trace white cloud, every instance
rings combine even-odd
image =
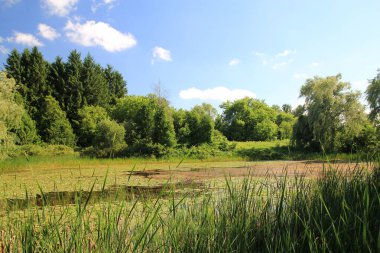
[[[277,62],[272,65],[272,69],[276,70],[283,67],[290,65],[294,60],[295,59],[289,59],[288,61],[282,62]]]
[[[360,80],[352,82],[352,88],[356,90],[358,90],[362,92],[364,92],[367,88],[368,84],[368,80],[367,80],[363,79],[365,80]]]
[[[304,73],[297,73],[293,75],[294,78],[298,80],[304,80],[308,78],[309,77],[308,74]]]
[[[8,54],[9,53],[9,49],[5,47],[2,45],[0,45],[0,53],[4,54]]]
[[[42,44],[34,35],[26,33],[23,33],[15,31],[13,37],[9,37],[8,36],[7,41],[12,42],[19,44],[25,45],[30,47],[37,46],[43,46],[43,42]]]
[[[285,57],[289,56],[289,55],[294,53],[296,51],[292,50],[285,50],[282,52],[277,54],[276,57]]]
[[[320,65],[320,63],[318,62],[314,62],[309,65],[314,68],[321,66]]]
[[[256,96],[254,93],[248,90],[240,89],[231,89],[224,87],[220,86],[214,88],[202,90],[194,87],[184,90],[180,91],[179,96],[183,99],[192,99],[207,100],[228,101],[226,100],[232,101],[246,97],[250,97],[255,98]]]
[[[87,47],[95,46],[99,46],[107,51],[112,52],[116,52],[128,49],[134,47],[137,43],[133,35],[129,33],[126,34],[119,31],[112,27],[108,24],[103,22],[88,21],[82,24],[78,22],[74,23],[68,20],[64,29],[69,40],[73,42]]]
[[[46,39],[53,41],[54,40],[60,36],[60,34],[56,32],[57,31],[53,28],[45,24],[40,23],[38,26],[39,34]]]
[[[66,16],[76,8],[76,5],[79,0],[42,0],[42,5],[51,15],[55,15],[63,17]]]
[[[271,66],[273,70],[275,70],[288,65],[292,63],[294,60],[292,58],[286,61],[284,61],[283,57],[287,57],[296,52],[295,50],[285,50],[275,55],[266,55],[265,53],[259,52],[253,52],[254,55],[259,58],[264,66],[270,65]]]
[[[228,65],[230,66],[234,66],[240,64],[240,60],[236,58],[234,58],[230,60]]]
[[[261,52],[253,52],[254,55],[260,57],[264,56],[265,54]]]
[[[105,6],[108,7],[108,10],[112,10],[110,9],[114,8],[115,4],[116,4],[116,0],[101,0],[97,1],[93,1],[93,3],[91,7],[91,11],[94,13],[101,7]]]
[[[3,42],[3,38],[1,36],[0,38],[0,43],[2,43]]]
[[[153,58],[151,62],[153,65],[154,63],[154,62],[158,60],[167,61],[172,61],[171,52],[168,50],[161,47],[154,47],[153,50],[152,56]]]
[[[19,0],[1,0],[1,1],[3,5],[3,6],[8,7],[10,7],[18,3],[19,2],[21,1]]]

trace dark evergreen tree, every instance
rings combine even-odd
[[[17,49],[15,49],[11,51],[11,52],[8,56],[8,57],[6,61],[5,68],[8,77],[12,77],[16,82],[20,89],[21,79],[21,56]],[[19,92],[23,95],[21,91],[19,89]]]
[[[52,95],[59,103],[61,108],[65,111],[67,111],[66,102],[67,101],[68,89],[66,80],[67,80],[66,66],[61,57],[56,57],[55,61],[50,65],[48,79],[49,86],[51,87],[52,91]]]
[[[78,112],[83,106],[87,104],[83,96],[84,92],[83,83],[82,85],[81,78],[82,68],[83,66],[80,53],[75,50],[70,53],[68,58],[68,62],[66,64],[66,70],[67,78],[66,82],[67,86],[65,97],[66,97],[65,105],[67,116],[73,127],[75,133],[78,133],[79,129],[79,119]]]
[[[84,91],[83,96],[83,100],[89,105],[98,105],[104,107],[108,106],[109,102],[109,97],[108,84],[103,71],[99,64],[95,63],[91,55],[87,55],[84,60],[82,69],[81,80],[83,87]]]
[[[124,97],[127,93],[126,82],[120,72],[114,70],[112,66],[108,65],[107,66],[104,70],[105,77],[108,84],[109,96],[111,105],[112,104],[116,104],[116,99]]]

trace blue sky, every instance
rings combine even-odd
[[[299,104],[299,90],[307,77],[343,74],[343,80],[351,82],[354,89],[365,91],[367,80],[374,77],[380,65],[380,34],[377,29],[380,24],[380,1],[328,0],[264,0],[260,1],[250,0],[98,0],[0,0],[0,64],[5,63],[9,51],[16,47],[19,51],[37,44],[47,60],[52,61],[58,55],[66,58],[71,50],[76,49],[84,56],[89,53],[102,65],[110,64],[122,73],[128,84],[129,94],[145,95],[152,92],[155,84],[160,82],[166,96],[174,107],[188,109],[197,104],[207,102],[216,106],[228,99],[232,100],[245,96],[252,96],[264,100],[269,104]]]

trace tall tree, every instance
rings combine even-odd
[[[107,82],[108,83],[108,87],[110,102],[112,104],[116,104],[116,100],[125,96],[126,96],[127,92],[126,82],[120,72],[114,70],[112,66],[108,65],[107,66],[104,70],[104,74]]]
[[[18,105],[15,100],[15,88],[16,86],[14,78],[8,79],[5,72],[0,72],[0,159],[6,157],[9,150],[14,144],[14,136],[10,130],[17,129],[20,124],[23,112],[22,106]]]
[[[377,76],[371,80],[369,85],[367,88],[366,93],[366,97],[369,104],[371,110],[370,114],[370,118],[377,124],[379,124],[380,118],[380,70],[379,68]]]
[[[67,91],[65,105],[66,103],[66,110],[67,116],[71,123],[76,134],[79,130],[79,119],[78,112],[83,106],[87,104],[84,98],[84,90],[83,85],[81,81],[81,76],[83,64],[82,63],[81,56],[79,52],[75,50],[71,51],[66,64],[67,81],[66,79],[67,87]]]
[[[49,86],[51,87],[52,91],[52,95],[59,103],[61,108],[65,111],[67,111],[67,101],[68,89],[66,80],[67,80],[66,66],[61,57],[56,57],[55,61],[50,65],[48,79]]]
[[[81,76],[81,80],[84,90],[83,95],[83,99],[87,105],[97,105],[105,107],[109,104],[109,97],[108,84],[103,71],[99,64],[96,64],[92,56],[88,54],[84,59],[83,64]]]
[[[20,86],[21,82],[21,56],[17,49],[13,49],[9,55],[6,61],[5,68],[7,72],[7,76],[10,77],[12,77],[16,82],[16,84]]]
[[[41,112],[42,112],[40,124],[40,133],[42,140],[47,143],[54,144],[60,144],[70,146],[75,146],[75,136],[72,128],[66,116],[66,114],[60,107],[58,102],[51,96],[47,96],[41,105]]]
[[[339,145],[339,137],[344,130],[351,135],[355,135],[359,134],[365,121],[364,108],[359,102],[360,93],[352,91],[349,83],[341,82],[341,74],[335,76],[330,76],[325,78],[317,77],[307,80],[305,84],[301,87],[300,96],[305,98],[305,109],[308,122],[313,134],[313,141],[320,143],[321,147],[328,151],[335,151]]]
[[[154,127],[152,135],[152,139],[153,143],[157,143],[162,145],[166,147],[171,147],[175,145],[176,141],[174,128],[173,121],[169,114],[169,110],[163,106],[159,106],[156,111],[154,117]]]
[[[38,49],[37,47],[33,47],[31,54],[26,48],[24,51],[21,59],[22,75],[22,82],[26,87],[26,91],[24,96],[25,104],[26,108],[31,116],[37,123],[39,125],[40,116],[40,112],[39,107],[43,100],[45,96],[49,95],[51,91],[47,84],[47,76],[48,72],[47,68],[47,64],[43,57],[42,53]]]

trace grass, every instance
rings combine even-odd
[[[137,199],[130,201],[109,201],[91,205],[91,193],[94,193],[95,183],[88,186],[89,195],[78,197],[75,205],[31,207],[17,211],[10,210],[3,212],[0,221],[0,251],[9,252],[34,252],[38,251],[49,252],[380,252],[380,188],[379,163],[375,163],[375,169],[360,168],[347,174],[342,174],[327,166],[323,177],[313,180],[297,177],[283,177],[275,179],[260,179],[249,177],[242,180],[234,180],[226,178],[222,189],[209,188],[202,196],[193,196],[190,191],[178,196],[176,188],[169,189],[169,194],[159,194],[143,200]],[[102,179],[103,187],[107,179]]]

